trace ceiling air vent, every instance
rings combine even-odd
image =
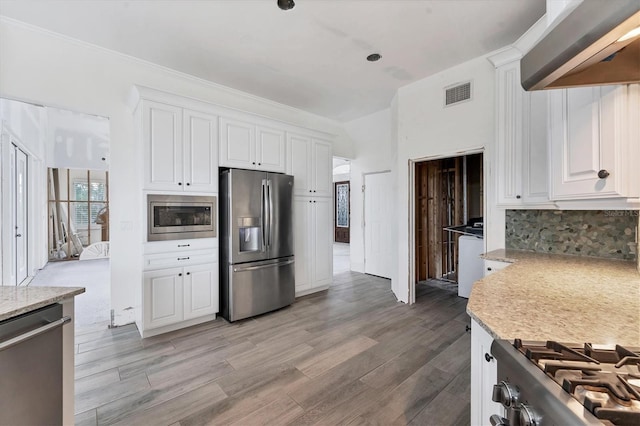
[[[458,83],[454,85],[445,88],[445,106],[449,106],[457,104],[463,102],[471,100],[471,81],[463,83]]]

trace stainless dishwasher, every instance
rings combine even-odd
[[[62,423],[62,325],[70,321],[70,317],[62,317],[62,305],[54,304],[49,306],[0,322],[0,424],[17,425],[58,425]]]

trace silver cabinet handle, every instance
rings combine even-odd
[[[22,234],[16,234],[16,237],[22,237]]]
[[[176,259],[179,261],[186,260],[188,260],[190,259],[190,257],[180,257]]]
[[[63,325],[71,321],[71,317],[67,316],[38,328],[0,343],[0,351],[7,349],[18,344]]]

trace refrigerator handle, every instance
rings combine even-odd
[[[267,245],[267,237],[266,233],[267,221],[267,205],[268,201],[267,196],[267,180],[263,178],[262,182],[261,199],[261,224],[262,246],[262,251],[265,252]]]
[[[270,247],[272,243],[272,239],[273,217],[273,204],[271,184],[271,180],[269,178],[267,181],[268,207],[269,211],[268,218],[269,222],[268,231],[268,246]]]

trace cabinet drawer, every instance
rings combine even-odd
[[[511,265],[511,263],[507,262],[498,261],[492,260],[484,260],[484,275],[485,277],[494,273]]]
[[[214,249],[218,247],[218,238],[202,238],[200,239],[174,240],[168,241],[149,242],[144,244],[144,254],[169,253],[178,253],[195,250]]]
[[[183,252],[161,253],[148,255],[144,256],[144,270],[150,270],[175,267],[218,262],[218,249],[209,249],[207,250],[192,250]]]

